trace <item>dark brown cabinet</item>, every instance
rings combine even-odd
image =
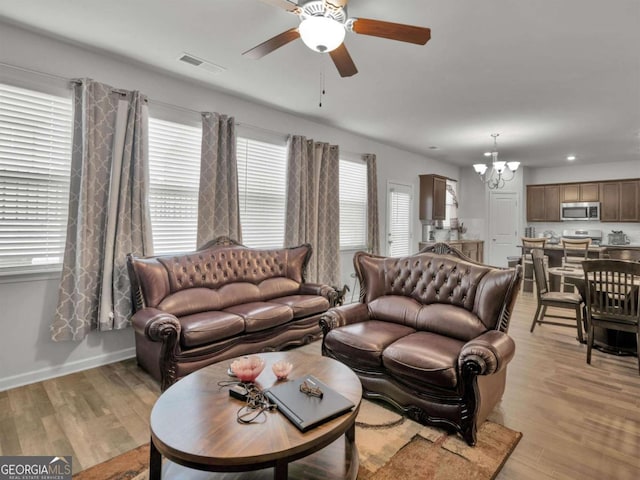
[[[527,185],[527,222],[555,222],[560,221],[560,205],[564,202],[600,202],[600,221],[605,222],[640,222],[640,179],[626,179],[598,182],[536,185]]]
[[[532,222],[549,222],[560,221],[560,185],[531,185],[527,187],[527,221]]]
[[[561,202],[595,202],[599,201],[599,183],[577,183],[575,184],[566,184],[561,186]]]
[[[600,184],[600,194],[601,206],[600,217],[601,221],[632,222],[640,221],[640,180],[624,180],[626,181],[608,182],[604,182]]]
[[[446,177],[432,174],[420,175],[420,196],[419,215],[421,221],[440,220],[445,220],[446,216]]]

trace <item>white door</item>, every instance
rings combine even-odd
[[[387,183],[387,246],[386,251],[388,256],[402,256],[409,255],[411,250],[412,238],[412,186],[390,182]]]
[[[520,251],[518,247],[518,223],[519,219],[518,206],[518,193],[514,192],[490,192],[489,221],[489,264],[496,266],[507,266],[507,256],[520,256]]]

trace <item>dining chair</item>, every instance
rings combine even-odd
[[[640,263],[621,260],[604,259],[606,260],[590,260],[582,262],[585,275],[587,323],[587,363],[591,365],[591,357],[594,340],[594,327],[635,333],[637,343],[636,348],[638,360],[638,369],[640,374],[640,319]]]
[[[523,271],[523,280],[521,283],[521,291],[524,291],[524,286],[526,282],[533,283],[535,289],[535,282],[533,272],[533,261],[531,253],[532,249],[536,248],[540,249],[544,249],[548,238],[541,238],[521,237],[522,247],[522,260],[521,260]],[[548,268],[548,256],[544,256],[545,267]],[[530,268],[526,267],[530,264]]]
[[[591,243],[591,238],[581,239],[575,239],[561,238],[561,243],[563,250],[562,266],[579,266],[583,260],[588,259],[588,250]],[[561,274],[560,281],[560,291],[565,292],[565,276]],[[566,283],[571,286],[572,291],[576,291],[575,286]]]
[[[537,299],[538,304],[530,330],[530,332],[533,332],[537,324],[547,324],[566,327],[576,328],[578,341],[584,343],[582,316],[582,298],[578,293],[549,291],[547,274],[543,259],[544,255],[541,249],[532,249],[534,279],[536,283]],[[574,311],[575,316],[567,316],[551,314],[546,314],[548,306],[563,309],[569,309]],[[572,322],[557,322],[544,320],[544,318],[552,318],[569,320]]]

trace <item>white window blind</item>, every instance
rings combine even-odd
[[[237,157],[239,192],[240,214],[242,230],[243,244],[256,248],[262,248],[283,247],[284,239],[286,180],[286,147],[245,138],[237,138]]]
[[[399,189],[393,189],[390,193],[390,224],[391,228],[390,234],[391,242],[389,252],[389,256],[404,256],[409,254],[410,236],[410,219],[411,197],[410,193]]]
[[[192,251],[196,248],[197,234],[197,219],[201,141],[201,128],[150,118],[149,123],[149,203],[153,237],[154,255],[179,252]]]
[[[367,247],[367,171],[365,162],[357,162],[341,159],[339,166],[340,223],[340,249],[361,249]]]
[[[446,190],[445,209],[446,207],[445,220],[443,226],[447,228],[451,227],[451,219],[457,219],[458,215],[457,210],[458,203],[457,196],[457,181],[453,180],[447,179],[446,184]]]
[[[0,84],[0,271],[26,271],[62,263],[66,236],[71,154],[73,108],[71,99]]]

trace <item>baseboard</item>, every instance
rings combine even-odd
[[[0,378],[0,392],[6,390],[30,384],[93,368],[135,357],[135,346],[118,351],[66,363],[62,365],[58,365],[45,368],[4,378]]]

